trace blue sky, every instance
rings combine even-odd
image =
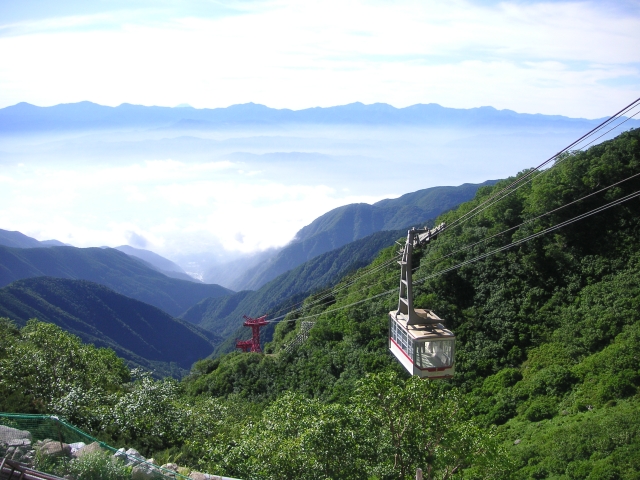
[[[594,118],[602,116],[640,95],[640,1],[561,2],[435,1],[423,0],[369,1],[362,0],[172,1],[1,1],[0,6],[0,108],[24,101],[42,106],[86,100],[108,105],[124,103],[171,106],[188,103],[196,107],[222,107],[237,103],[256,102],[279,108],[299,108],[336,105],[359,101],[366,103],[385,102],[398,107],[433,102],[447,106],[465,108],[487,105],[523,112],[557,114]]]

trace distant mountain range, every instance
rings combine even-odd
[[[48,276],[60,278],[88,280],[104,285],[121,294],[155,306],[174,316],[180,315],[193,305],[206,298],[227,295],[234,292],[218,285],[197,283],[190,281],[171,278],[146,265],[141,261],[115,249],[62,247],[38,248],[13,248],[0,246],[0,286],[5,286],[17,280],[33,277]]]
[[[364,203],[346,205],[332,210],[321,216],[300,230],[293,241],[266,260],[247,271],[229,285],[233,290],[257,289],[278,276],[320,255],[377,232],[402,229],[435,218],[442,213],[473,198],[478,188],[496,183],[491,179],[481,184],[465,184],[455,187],[446,186],[429,188],[406,194],[396,199],[386,199],[372,205]]]
[[[556,115],[522,114],[509,110],[498,110],[492,107],[483,107],[467,109],[446,108],[436,104],[419,104],[403,108],[396,108],[387,104],[365,105],[359,102],[341,106],[322,108],[318,107],[300,110],[276,109],[252,103],[212,109],[197,109],[189,107],[177,108],[123,104],[117,107],[109,107],[87,102],[40,107],[23,102],[0,110],[0,132],[4,134],[53,132],[134,128],[205,129],[246,125],[253,126],[282,124],[369,125],[384,125],[480,126],[489,127],[506,125],[527,127],[553,124],[558,127],[583,125],[585,128],[600,122],[596,120],[577,119]]]
[[[175,319],[160,309],[117,293],[106,287],[89,281],[44,277],[36,277],[17,281],[0,289],[0,316],[10,318],[22,326],[31,318],[53,323],[95,345],[114,349],[118,355],[129,361],[132,366],[141,366],[163,376],[170,375],[179,376],[189,370],[194,362],[211,354],[215,344],[220,343],[221,339],[182,320]]]

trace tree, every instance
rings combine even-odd
[[[460,400],[457,390],[448,388],[445,384],[412,377],[403,382],[395,373],[383,373],[369,376],[360,382],[356,398],[362,417],[367,419],[365,430],[375,433],[378,463],[371,473],[382,478],[409,478],[418,467],[423,469],[426,479],[447,479],[467,468],[482,465],[482,468],[474,468],[477,478],[491,478],[497,475],[505,476],[509,469],[506,453],[498,446],[495,432],[490,429],[483,429],[473,421]]]

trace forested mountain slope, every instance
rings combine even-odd
[[[226,295],[233,292],[218,285],[208,285],[168,277],[149,267],[124,253],[114,249],[62,247],[17,249],[0,246],[0,286],[4,286],[16,280],[41,276],[49,276],[62,278],[87,280],[105,285],[119,293],[157,307],[174,316],[179,315],[204,298]]]
[[[69,332],[77,335],[84,341],[100,347],[113,348],[119,356],[133,363],[162,375],[179,375],[181,370],[188,370],[195,361],[207,357],[212,352],[214,344],[220,341],[215,336],[188,323],[174,318],[157,308],[119,294],[101,285],[83,280],[74,280],[46,277],[38,277],[17,281],[0,289],[0,317],[8,317],[19,325],[25,325],[30,318],[37,318],[41,321],[54,323]]]
[[[640,131],[634,130],[583,152],[562,157],[554,167],[535,176],[500,202],[447,231],[418,254],[420,265],[414,275],[416,306],[434,309],[457,335],[456,377],[442,385],[462,393],[476,419],[487,425],[499,425],[499,433],[514,463],[515,478],[636,478],[640,468],[640,411],[638,358],[640,354],[640,198],[635,198],[554,231],[475,261],[480,256],[640,191]],[[307,341],[289,355],[281,349],[294,338],[300,322],[283,322],[277,326],[271,350],[281,355],[234,354],[200,363],[186,383],[192,395],[240,395],[255,399],[272,399],[289,390],[332,402],[347,403],[358,381],[368,373],[401,369],[387,352],[387,313],[397,302],[398,270],[361,277],[360,281],[334,293],[331,304],[307,302],[308,308],[298,317],[316,322]],[[509,179],[494,186],[480,189],[475,199],[437,219],[451,224],[513,180]],[[383,252],[373,265],[392,261],[395,253],[393,247]]]
[[[222,350],[234,350],[236,336],[245,338],[249,332],[239,328],[244,320],[242,315],[255,316],[269,313],[271,317],[278,315],[278,310],[290,308],[312,292],[334,284],[347,274],[368,264],[384,248],[392,244],[401,235],[401,231],[379,232],[312,259],[271,281],[256,291],[242,291],[229,296],[205,299],[184,313],[181,318],[228,339]],[[270,338],[271,330],[265,330],[266,338]]]
[[[294,240],[269,259],[249,270],[231,286],[237,289],[256,289],[283,273],[323,253],[330,251],[379,231],[397,230],[432,220],[442,213],[472,198],[479,187],[495,183],[495,181],[487,181],[481,184],[464,184],[456,187],[446,186],[428,188],[407,194],[395,199],[386,199],[371,205],[364,203],[346,205],[329,211],[298,231]]]

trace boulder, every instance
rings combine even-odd
[[[146,463],[141,463],[133,467],[131,478],[133,480],[158,480],[166,478],[157,467],[151,464],[144,462]]]
[[[146,460],[137,450],[131,448],[124,452],[126,458],[124,459],[126,466],[133,466],[137,465]]]
[[[189,477],[193,480],[210,480],[210,475],[203,473],[195,471],[194,471],[190,473]]]
[[[102,451],[102,449],[99,443],[98,442],[94,442],[92,443],[84,446],[79,449],[75,452],[75,457],[79,458],[86,454],[98,452]]]
[[[162,465],[161,469],[162,468],[168,470],[170,470],[174,472],[178,472],[178,465],[174,463],[169,463]]]
[[[113,456],[117,459],[122,461],[122,462],[126,463],[128,459],[126,452],[124,448],[120,448],[115,452]]]
[[[7,447],[16,446],[31,446],[31,440],[28,438],[15,438],[17,439],[13,439],[8,442],[6,442]]]
[[[70,456],[71,452],[71,448],[68,444],[53,440],[48,441],[39,446],[39,452],[47,456]]]
[[[15,439],[28,439],[30,442],[32,439],[32,434],[28,431],[19,430],[14,428],[3,425],[0,425],[0,443],[8,443]]]

